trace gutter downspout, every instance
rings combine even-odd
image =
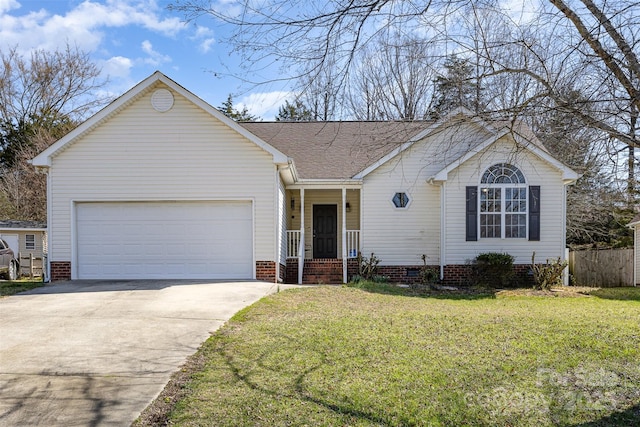
[[[51,200],[52,202],[51,193],[51,187],[52,189],[50,171],[49,167],[38,166],[34,166],[37,173],[41,173],[46,175],[47,187],[46,186],[47,208],[47,224],[46,237],[47,243],[46,262],[43,268],[43,274],[46,276],[42,279],[44,283],[51,283],[50,260],[50,248],[52,240],[51,237],[52,233],[51,220],[52,216],[51,211]]]
[[[343,283],[347,283],[347,259],[346,224],[346,187],[343,186],[341,191],[342,195],[342,233],[342,247],[341,251],[342,253],[343,275]]]

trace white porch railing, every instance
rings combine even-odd
[[[347,258],[356,258],[360,249],[360,230],[346,230],[346,238]]]
[[[301,232],[300,230],[287,230],[287,258],[298,258],[300,254],[300,250]]]
[[[300,254],[301,230],[287,230],[287,257],[292,259],[299,258]],[[360,230],[346,230],[346,244],[347,254],[346,258],[356,258],[360,249]]]

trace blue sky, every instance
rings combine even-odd
[[[130,0],[0,0],[0,47],[3,51],[15,47],[22,53],[28,54],[33,49],[53,50],[64,47],[67,42],[87,52],[110,80],[108,90],[111,95],[118,96],[158,69],[212,105],[219,106],[230,92],[235,95],[235,103],[240,108],[246,106],[250,111],[266,120],[273,120],[278,108],[290,94],[284,86],[262,85],[257,87],[243,83],[241,71],[236,58],[230,55],[230,47],[219,42],[224,36],[225,27],[206,17],[194,23],[185,23],[183,15],[165,9],[171,1]],[[232,6],[232,1],[226,0],[220,3]]]

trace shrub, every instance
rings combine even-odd
[[[370,258],[364,257],[360,251],[357,258],[359,268],[358,272],[358,276],[362,279],[367,280],[371,280],[378,275],[378,266],[380,262],[380,259],[376,257],[372,252]]]
[[[382,284],[387,283],[389,282],[389,278],[387,276],[379,275],[373,275],[371,279],[374,283]]]
[[[561,261],[560,257],[550,262],[548,258],[545,264],[535,264],[535,252],[533,252],[532,259],[532,267],[534,282],[534,289],[544,290],[548,290],[553,286],[557,286],[562,285],[562,273],[569,263],[566,261]]]
[[[427,287],[434,285],[439,279],[439,272],[435,269],[431,267],[428,267],[426,261],[427,257],[424,253],[422,256],[423,265],[420,269],[420,274],[421,284]]]
[[[512,285],[515,274],[513,266],[514,258],[511,254],[490,252],[480,254],[474,259],[472,268],[475,284],[490,287],[507,287]]]

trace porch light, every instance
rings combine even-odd
[[[295,199],[293,198],[291,198],[290,205],[290,207],[292,211],[295,210]]]
[[[345,205],[346,212],[351,212],[351,207],[350,202],[347,201]]]

